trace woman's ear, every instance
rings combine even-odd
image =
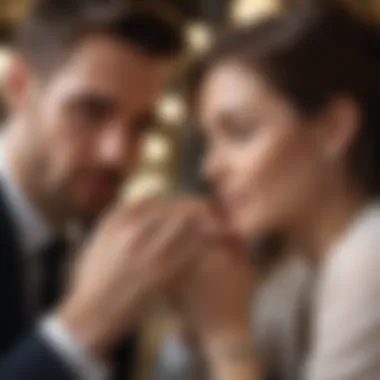
[[[343,96],[339,96],[331,100],[324,113],[322,131],[322,148],[324,158],[330,161],[339,160],[346,157],[359,131],[362,115],[360,108],[357,102],[349,97]]]

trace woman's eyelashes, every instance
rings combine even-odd
[[[220,115],[215,121],[216,130],[214,127],[215,132],[217,131],[227,139],[233,142],[245,142],[251,138],[257,132],[259,124],[257,119],[255,120],[251,117],[242,117],[242,115],[238,115],[227,113],[225,113]]]
[[[230,119],[228,123],[224,123],[221,127],[225,136],[231,141],[240,142],[245,142],[252,138],[257,131],[257,125],[252,122],[244,122],[232,120]]]

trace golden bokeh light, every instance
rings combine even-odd
[[[282,9],[280,0],[235,0],[232,4],[230,15],[231,21],[234,24],[239,24],[237,25],[245,24],[257,21],[266,16],[278,12]]]
[[[168,163],[171,157],[172,152],[171,145],[169,139],[165,136],[158,133],[154,133],[147,138],[144,142],[142,149],[142,158],[145,162],[150,163]]]
[[[192,52],[197,53],[201,53],[210,48],[214,41],[214,37],[212,31],[209,26],[205,23],[198,22],[194,22],[189,24],[186,28],[186,37],[188,45]]]
[[[4,73],[8,66],[12,57],[11,51],[7,48],[3,47],[0,47],[0,84],[1,84]]]
[[[178,94],[168,94],[163,97],[159,105],[158,110],[158,115],[160,119],[163,123],[173,125],[177,125],[183,123],[186,118],[187,114],[187,108],[183,97]]]
[[[129,203],[135,203],[151,197],[155,197],[162,196],[166,195],[170,190],[171,186],[170,180],[164,174],[158,173],[141,173],[134,178],[127,187],[124,194],[125,196],[125,200]]]

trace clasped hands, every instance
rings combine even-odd
[[[157,297],[164,295],[194,330],[210,358],[217,356],[220,349],[231,344],[249,342],[249,310],[252,282],[251,266],[247,262],[238,245],[233,244],[226,228],[207,201],[180,199],[169,201],[147,201],[132,207],[117,206],[106,215],[87,243],[79,257],[68,293],[56,313],[62,322],[93,355],[101,359],[106,358],[108,354],[125,334],[132,330],[143,314]]]

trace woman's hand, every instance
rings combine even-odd
[[[221,244],[211,247],[209,252],[205,252],[200,264],[196,271],[181,288],[176,288],[175,303],[182,318],[193,330],[210,366],[214,378],[219,380],[240,379],[258,379],[252,341],[250,311],[254,279],[252,267],[241,252],[236,251],[236,246],[232,247],[226,244]]]

